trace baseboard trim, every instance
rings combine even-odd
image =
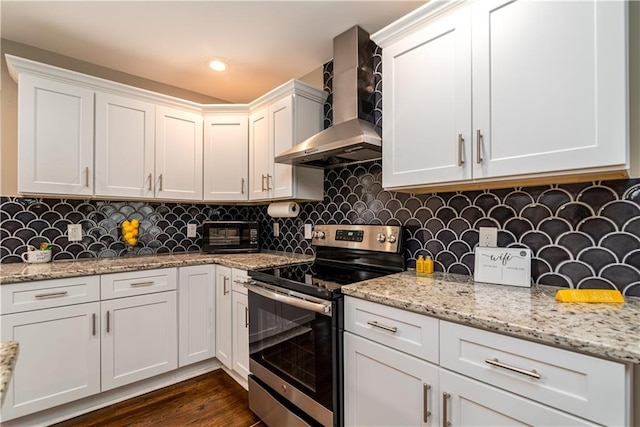
[[[49,409],[1,423],[2,427],[35,426],[46,426],[70,419],[92,411],[106,407],[137,396],[219,369],[222,365],[216,358],[197,363],[141,381],[104,392]],[[236,375],[231,376],[237,381],[242,379]],[[243,383],[238,382],[245,387]]]

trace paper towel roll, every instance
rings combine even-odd
[[[268,215],[275,218],[287,218],[296,217],[299,213],[300,209],[298,204],[294,202],[273,202],[268,207]]]

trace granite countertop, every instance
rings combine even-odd
[[[9,341],[0,343],[0,404],[3,400],[12,374],[18,351],[18,343],[14,341]]]
[[[38,264],[18,263],[4,264],[0,266],[0,284],[5,284],[80,276],[112,273],[160,268],[207,264],[219,264],[224,266],[246,270],[251,270],[312,261],[312,256],[299,254],[279,252],[263,252],[261,253],[225,254],[188,253],[172,255],[159,255],[67,261],[60,261]]]
[[[555,301],[556,287],[536,285],[529,288],[476,283],[468,276],[440,273],[418,277],[414,270],[361,282],[343,287],[343,294],[463,324],[623,362],[640,363],[640,297],[627,297],[624,304],[596,304],[562,303]]]

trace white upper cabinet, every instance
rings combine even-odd
[[[323,170],[305,167],[295,167],[274,162],[274,157],[319,132],[323,129],[323,107],[326,93],[298,81],[291,81],[269,93],[252,104],[252,112],[249,119],[249,179],[250,183],[249,200],[292,199],[321,200],[323,196]]]
[[[231,115],[227,114],[218,114],[204,117],[204,201],[248,201],[248,114]]]
[[[399,187],[422,183],[457,181],[471,178],[471,167],[464,164],[471,164],[471,147],[470,143],[471,121],[471,57],[470,14],[469,10],[461,10],[436,22],[393,44],[383,50],[384,119],[383,132],[383,183],[385,187]]]
[[[154,131],[155,117],[155,105],[150,103],[116,95],[101,93],[96,93],[95,144],[96,157],[95,172],[95,195],[100,196],[117,196],[128,197],[151,198],[155,195],[153,186],[155,141]]]
[[[71,195],[93,195],[93,133],[94,95],[92,91],[83,87],[42,78],[27,74],[21,74],[19,78],[18,113],[19,118],[18,131],[18,191],[22,193],[62,194]]]
[[[157,198],[185,200],[202,200],[203,140],[203,120],[201,115],[190,112],[162,106],[156,106],[156,142],[155,165],[156,174],[155,181]]]
[[[626,99],[627,88],[626,35],[626,3],[621,1],[571,2],[555,2],[490,0],[473,4],[473,107],[474,139],[480,131],[480,163],[474,163],[473,177],[478,178],[613,166],[628,169],[628,145]]]
[[[629,168],[628,140],[626,22],[626,2],[545,2],[522,0],[487,0],[472,2],[439,1],[428,4],[372,36],[383,49],[383,110],[383,186],[389,188],[406,188],[466,182],[603,172],[623,171]]]

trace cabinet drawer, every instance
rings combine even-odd
[[[440,366],[542,403],[605,425],[628,425],[630,420],[625,403],[629,395],[626,367],[622,364],[544,345],[448,322],[440,321]]]
[[[439,342],[438,320],[415,313],[347,296],[345,300],[345,330],[431,362],[438,363],[439,352],[438,348]]]
[[[159,292],[177,289],[177,268],[160,269],[101,275],[101,296],[103,300]]]
[[[85,276],[79,277],[20,283],[5,285],[1,286],[1,314],[7,314],[88,302],[99,301],[100,295],[99,276]]]

